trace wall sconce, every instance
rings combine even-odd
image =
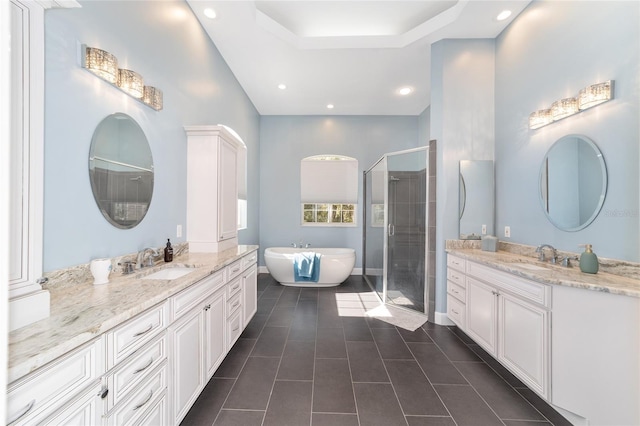
[[[118,68],[117,58],[109,52],[81,44],[81,66],[100,78],[106,81],[137,100],[157,111],[163,109],[163,94],[161,90],[152,86],[145,86],[143,76],[132,70]]]
[[[613,89],[614,81],[610,80],[602,83],[594,84],[580,90],[578,97],[561,99],[554,102],[550,108],[536,111],[530,114],[529,119],[529,129],[534,130],[575,114],[605,102],[613,98]]]

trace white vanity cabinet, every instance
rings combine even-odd
[[[187,134],[187,238],[191,252],[217,252],[237,246],[237,235],[238,219],[237,214],[238,192],[238,147],[242,144],[225,126],[185,126]]]
[[[171,391],[170,400],[172,411],[172,424],[179,424],[199,395],[206,383],[226,354],[226,312],[227,290],[226,269],[216,273],[172,297],[170,301],[173,321],[168,331],[171,356]]]
[[[7,393],[7,425],[28,425],[54,422],[56,417],[62,420],[69,418],[81,418],[89,420],[89,424],[99,423],[98,409],[100,403],[99,390],[101,386],[101,377],[104,372],[104,347],[102,339],[97,339],[65,355],[8,386]]]
[[[473,262],[449,255],[455,263],[464,265],[465,272],[464,276],[466,303],[466,325],[460,325],[455,316],[449,317],[476,342],[499,361],[528,386],[548,401],[550,394],[550,364],[551,356],[550,347],[551,325],[550,320],[551,298],[551,286],[538,283]],[[455,274],[461,272],[449,263],[449,270],[453,270]]]
[[[243,320],[245,327],[253,317],[257,311],[257,277],[258,273],[257,266],[257,251],[254,251],[242,258],[243,268],[242,278],[243,286]]]

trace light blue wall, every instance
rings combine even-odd
[[[234,129],[248,146],[249,229],[240,232],[240,243],[258,243],[258,205],[259,117],[256,110],[184,1],[81,1],[81,9],[49,9],[45,15],[45,75],[44,272],[88,262],[91,258],[127,254],[147,246],[162,247],[168,238],[180,243],[186,234],[186,138],[183,125],[224,124]],[[104,117],[115,112],[123,112],[131,116],[140,124],[150,144],[155,166],[155,189],[149,212],[140,225],[130,230],[121,230],[112,226],[102,217],[93,198],[88,174],[88,154],[93,131]],[[104,49],[117,56],[121,68],[128,67],[143,74],[146,83],[164,91],[164,110],[157,112],[141,104],[81,68],[78,57],[78,42]],[[177,224],[183,224],[183,238],[176,238]]]
[[[502,234],[505,224],[511,227],[511,241],[531,245],[549,243],[559,249],[579,252],[578,244],[591,243],[598,256],[640,261],[639,153],[640,127],[640,6],[638,2],[590,1],[536,1],[524,10],[496,40],[496,144],[497,226],[500,238],[506,240]],[[567,134],[582,134],[592,139],[602,152],[608,169],[608,191],[602,211],[592,224],[580,232],[567,232],[557,229],[547,219],[538,200],[538,180],[540,165],[547,151],[554,142]],[[548,107],[557,99],[574,96],[585,86],[610,79],[615,80],[615,100],[537,130],[528,130],[528,117],[531,112]]]
[[[356,267],[361,267],[362,235],[361,226],[361,210],[358,211],[358,227],[336,228],[301,226],[300,209],[300,160],[308,156],[323,154],[338,154],[356,158],[359,163],[359,176],[385,153],[423,146],[427,143],[418,139],[418,116],[262,116],[260,126],[260,230],[260,264],[264,265],[263,255],[265,247],[288,246],[293,242],[303,241],[315,247],[351,247],[356,249]],[[362,181],[358,191],[359,207],[362,202]]]
[[[482,39],[471,40],[461,39],[446,39],[432,45],[431,72],[431,81],[432,93],[430,112],[431,139],[437,139],[437,185],[436,232],[436,312],[446,312],[446,266],[445,239],[458,239],[459,179],[459,160],[494,160],[494,40]]]

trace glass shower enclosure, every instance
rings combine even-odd
[[[433,300],[435,277],[428,269],[431,253],[435,259],[435,248],[432,240],[435,239],[435,218],[429,218],[429,210],[435,211],[435,141],[431,141],[427,147],[386,154],[364,173],[363,275],[368,283],[377,293],[383,302],[432,316],[434,307],[429,305]]]

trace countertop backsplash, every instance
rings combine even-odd
[[[67,268],[47,272],[43,273],[43,277],[47,278],[47,282],[42,285],[43,289],[59,288],[81,284],[93,280],[90,270],[90,263],[77,265]],[[127,261],[131,261],[135,262],[137,257],[137,252],[111,258],[112,266],[111,276],[117,275],[121,275],[123,269],[120,264]],[[174,258],[184,254],[189,253],[189,245],[187,241],[182,243],[172,243],[174,251]],[[152,257],[156,266],[164,265],[164,246],[156,249],[159,255]]]

